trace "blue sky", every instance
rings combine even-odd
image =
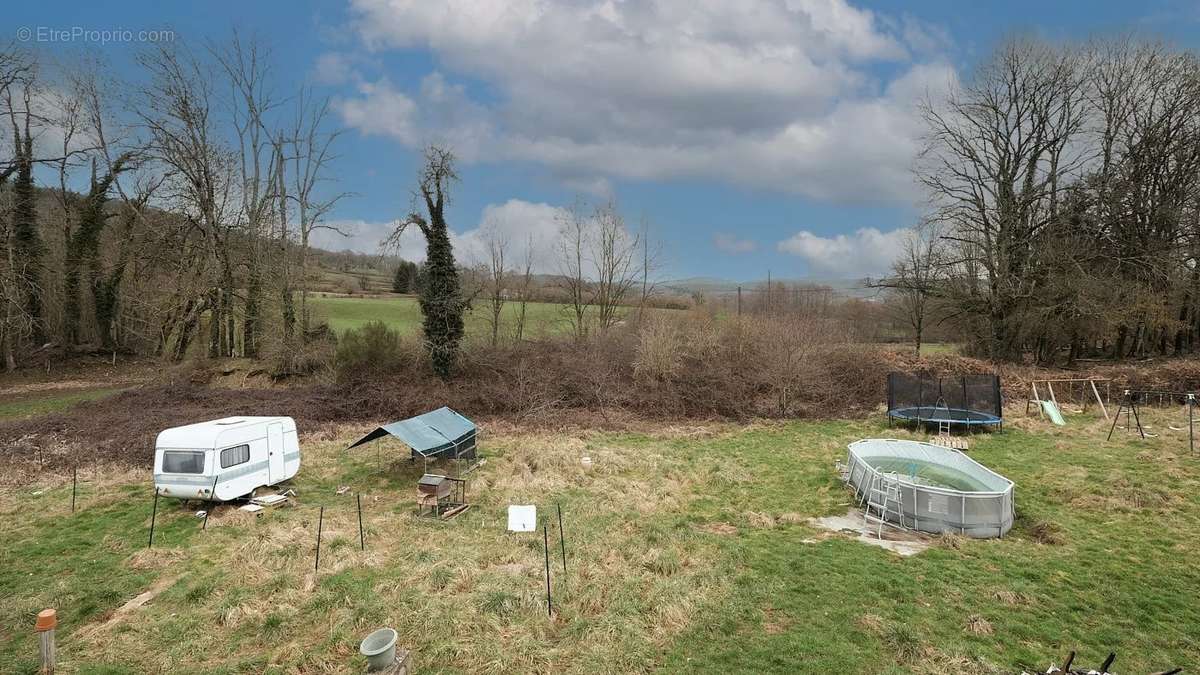
[[[330,217],[353,235],[324,240],[325,247],[373,251],[389,222],[407,210],[420,145],[435,140],[455,147],[463,162],[449,221],[466,251],[484,221],[504,230],[511,241],[534,239],[540,266],[551,272],[549,246],[558,209],[577,200],[615,199],[631,225],[645,218],[664,245],[663,276],[709,276],[743,280],[765,277],[850,276],[881,272],[898,241],[897,230],[913,224],[921,195],[907,174],[920,130],[912,108],[917,97],[964,75],[1006,34],[1033,33],[1054,41],[1130,32],[1162,38],[1189,49],[1200,48],[1200,3],[1169,0],[1142,2],[909,2],[817,0],[723,2],[575,0],[554,4],[538,0],[513,0],[494,6],[462,0],[352,0],[348,2],[169,2],[17,3],[3,16],[14,36],[18,29],[171,29],[190,46],[227,39],[234,27],[266,44],[274,55],[278,88],[286,92],[305,82],[333,100],[335,122],[346,129],[335,170],[339,189],[353,192]],[[136,80],[135,44],[39,43],[31,42],[50,56],[81,48],[99,50],[121,76]],[[408,251],[418,257],[420,241],[410,241]]]

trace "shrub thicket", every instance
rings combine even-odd
[[[346,331],[339,339],[335,355],[335,365],[337,373],[344,378],[352,378],[368,376],[386,376],[387,372],[399,369],[405,361],[404,341],[400,333],[380,321],[372,321],[359,328]]]

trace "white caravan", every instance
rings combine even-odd
[[[296,475],[300,465],[300,454],[295,423],[291,417],[229,417],[164,430],[157,436],[154,469],[154,484],[160,496],[184,499],[229,500],[248,495],[259,487],[277,484]]]

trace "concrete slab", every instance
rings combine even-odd
[[[842,534],[852,536],[861,543],[886,549],[905,557],[914,555],[929,548],[933,543],[930,537],[917,533],[884,526],[882,539],[876,536],[876,530],[874,525],[866,527],[861,510],[851,508],[844,514],[810,519],[809,524],[832,533]]]

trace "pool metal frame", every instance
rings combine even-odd
[[[900,487],[899,526],[933,534],[954,532],[975,538],[1002,537],[1011,529],[1015,515],[1014,483],[958,451],[918,441],[893,439],[864,439],[848,445],[848,469],[845,481],[853,489],[860,505],[867,499],[873,485],[884,480],[894,481]],[[879,471],[869,462],[867,458],[910,459],[945,467],[967,474],[981,483],[990,483],[997,489],[976,491],[958,490],[916,482],[896,473]],[[934,508],[934,504],[944,505],[944,508]]]

